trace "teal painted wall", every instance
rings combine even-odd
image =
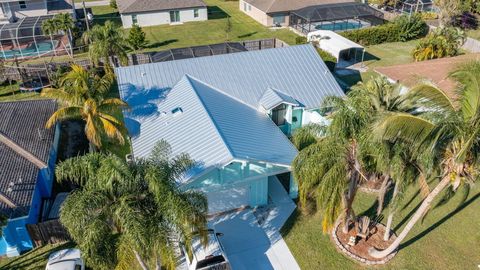
[[[250,206],[257,206],[266,205],[268,202],[268,177],[263,177],[251,183],[250,188]]]
[[[302,125],[302,123],[303,109],[294,109],[292,113],[292,119],[291,132],[292,132],[296,129],[300,128]],[[294,121],[295,117],[297,121]]]

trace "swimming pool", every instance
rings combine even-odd
[[[37,42],[37,47],[33,41],[28,47],[21,49],[5,50],[3,54],[0,50],[0,57],[4,58],[5,59],[13,58],[15,56],[20,57],[24,56],[22,57],[36,56],[39,54],[43,54],[54,50],[58,42],[57,40],[53,40],[53,45],[51,41],[43,41]]]
[[[365,24],[357,22],[335,22],[337,23],[320,24],[315,26],[315,29],[320,30],[340,31],[351,30],[361,28],[365,26]]]

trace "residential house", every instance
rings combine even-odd
[[[289,18],[290,12],[307,7],[331,4],[346,3],[356,2],[353,0],[298,0],[294,1],[288,0],[239,0],[239,9],[260,23],[266,26],[273,26],[278,25],[285,26],[289,26]]]
[[[276,176],[291,197],[297,197],[297,187],[290,174],[291,163],[298,152],[287,137],[296,129],[313,122],[318,123],[325,121],[319,108],[326,95],[344,96],[343,92],[313,46],[309,44],[289,47],[195,58],[117,68],[116,72],[121,98],[130,105],[130,109],[124,112],[125,122],[130,134],[134,158],[148,157],[156,142],[164,140],[171,144],[173,154],[187,153],[199,164],[179,181],[182,188],[200,190],[206,194],[209,200],[209,213],[216,213],[243,207],[264,205],[268,203],[269,178]]]
[[[37,223],[41,214],[42,204],[42,198],[47,198],[51,196],[54,170],[56,160],[59,135],[59,128],[45,129],[45,124],[58,106],[54,100],[32,100],[30,101],[4,102],[0,103],[0,163],[0,214],[8,217],[8,223],[3,229],[3,235],[0,239],[0,256],[15,256],[34,247],[25,225]]]
[[[31,17],[47,15],[52,14],[58,12],[73,12],[74,9],[73,0],[30,0],[20,1],[6,0],[0,2],[0,24],[8,23],[14,22],[18,20],[27,17]]]
[[[158,0],[154,1],[150,0],[117,0],[118,9],[120,13],[122,22],[124,28],[129,28],[136,24],[140,26],[150,26],[166,24],[176,24],[193,21],[203,21],[208,19],[207,6],[203,0]]]
[[[457,95],[457,82],[449,76],[453,72],[460,66],[474,60],[480,60],[480,54],[466,54],[457,56],[410,63],[376,68],[375,71],[380,74],[387,77],[392,83],[398,83],[404,87],[404,91],[420,83],[429,83],[434,85],[446,92],[449,96],[454,97]]]

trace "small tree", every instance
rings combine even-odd
[[[439,9],[438,16],[439,14],[439,22],[441,27],[443,27],[451,25],[452,21],[453,18],[461,13],[461,2],[458,0],[435,0],[434,2],[435,6]]]
[[[116,9],[118,8],[116,0],[110,0],[110,3],[109,4],[111,8]]]
[[[127,42],[132,49],[134,50],[138,50],[144,48],[145,48],[148,43],[146,39],[146,35],[142,28],[136,24],[135,23],[131,29],[130,28],[129,34],[127,40]]]
[[[232,30],[233,26],[231,22],[230,18],[228,15],[225,27],[226,38],[227,42],[229,39],[229,35]]]

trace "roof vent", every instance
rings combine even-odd
[[[164,111],[161,111],[159,115],[161,117],[163,117],[167,115],[168,114]]]
[[[179,115],[183,113],[183,111],[181,107],[177,107],[175,108],[171,111],[171,112],[173,116],[175,116]]]
[[[141,75],[143,77],[144,77],[148,74],[146,72],[142,72]]]

